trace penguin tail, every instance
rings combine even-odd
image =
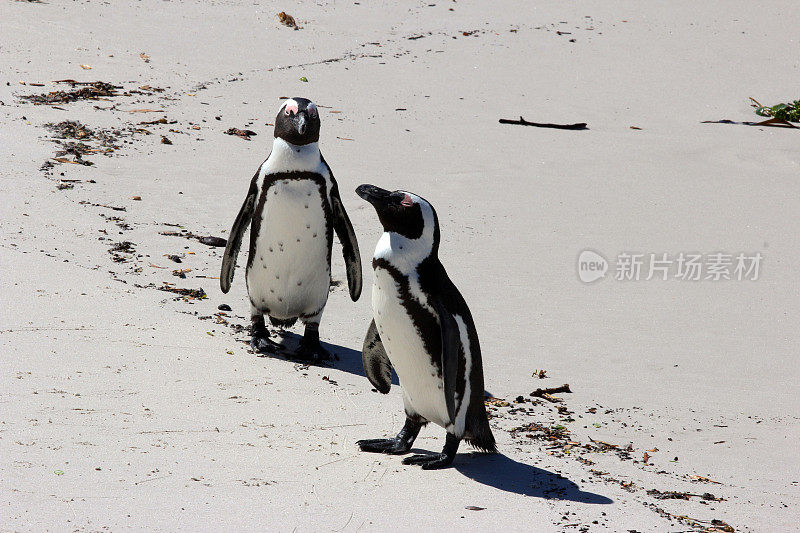
[[[481,400],[480,409],[475,409],[480,412],[475,414],[472,418],[472,424],[470,424],[470,430],[464,439],[472,446],[483,452],[490,453],[496,453],[497,449],[495,439],[491,430],[483,402]]]
[[[496,443],[493,435],[487,424],[487,426],[485,431],[473,436],[473,438],[466,439],[469,444],[480,451],[488,453],[496,453],[497,451]]]

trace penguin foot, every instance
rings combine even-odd
[[[447,432],[445,445],[442,452],[438,454],[421,454],[413,455],[403,459],[403,464],[413,464],[420,465],[425,470],[441,469],[450,465],[453,461],[456,455],[459,444],[461,439]]]
[[[251,338],[250,344],[255,353],[275,354],[280,350],[281,346],[280,344],[273,341],[267,336],[255,334]]]
[[[293,359],[304,361],[309,361],[316,362],[320,361],[339,360],[338,356],[332,354],[318,343],[306,343],[301,341],[301,342],[297,350],[292,356]]]
[[[454,455],[450,456],[444,453],[440,453],[438,454],[419,454],[410,456],[403,459],[402,463],[408,465],[414,464],[419,465],[425,470],[440,469],[448,466],[454,461]]]
[[[360,440],[356,442],[362,451],[376,453],[382,453],[396,455],[407,453],[411,448],[411,444],[397,437],[392,439],[370,439]]]

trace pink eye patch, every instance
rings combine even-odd
[[[411,207],[414,203],[412,198],[406,193],[403,199],[400,204],[406,207]]]
[[[290,114],[295,114],[298,112],[298,108],[296,103],[287,103],[286,107],[285,108],[285,114],[289,115]]]

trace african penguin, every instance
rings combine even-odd
[[[274,351],[278,345],[271,340],[264,319],[265,313],[274,326],[289,327],[299,318],[305,325],[305,331],[295,358],[308,360],[329,359],[329,355],[320,345],[318,327],[328,297],[331,280],[331,255],[334,230],[342,244],[350,295],[354,302],[359,298],[362,286],[361,262],[356,237],[340,196],[337,183],[318,147],[320,120],[317,105],[304,98],[291,98],[283,103],[276,117],[272,150],[253,177],[245,200],[233,224],[224,254],[220,278],[222,293],[229,292],[243,235],[251,219],[250,246],[246,269],[246,283],[251,306],[252,337],[251,345],[256,352]]]
[[[495,441],[489,425],[484,403],[484,382],[480,348],[477,333],[469,308],[438,259],[440,232],[436,212],[429,202],[414,194],[403,191],[392,192],[370,185],[361,185],[356,190],[358,195],[373,205],[384,230],[378,242],[373,258],[374,280],[372,292],[373,318],[365,338],[362,355],[366,375],[379,392],[388,393],[391,385],[391,367],[396,371],[403,393],[406,421],[396,438],[362,440],[357,443],[363,451],[396,454],[408,453],[423,424],[434,422],[447,430],[446,443],[441,454],[413,455],[403,460],[403,464],[420,464],[425,470],[446,467],[452,462],[462,439],[485,452],[496,452]]]

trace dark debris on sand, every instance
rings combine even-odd
[[[196,240],[205,245],[212,247],[223,247],[227,245],[227,240],[219,237],[209,236],[201,236],[187,230],[183,229],[179,232],[175,231],[158,232],[162,235],[181,237]]]
[[[65,90],[54,91],[44,94],[25,95],[20,97],[23,100],[31,102],[37,105],[46,104],[46,105],[70,103],[80,100],[95,99],[102,97],[111,97],[118,96],[117,90],[122,88],[106,82],[98,81],[91,82],[80,88],[65,91]],[[81,84],[78,82],[72,82],[73,86]]]
[[[249,141],[251,136],[257,135],[257,133],[247,129],[230,128],[223,133],[230,135],[237,136],[245,140]]]
[[[155,287],[159,290],[173,293],[177,294],[182,297],[186,300],[193,299],[204,299],[208,297],[202,288],[197,289],[181,288],[175,287],[165,282],[161,287]]]
[[[112,256],[112,261],[119,263],[124,263],[130,261],[131,257],[135,252],[134,244],[129,241],[122,241],[113,245],[108,251]]]

